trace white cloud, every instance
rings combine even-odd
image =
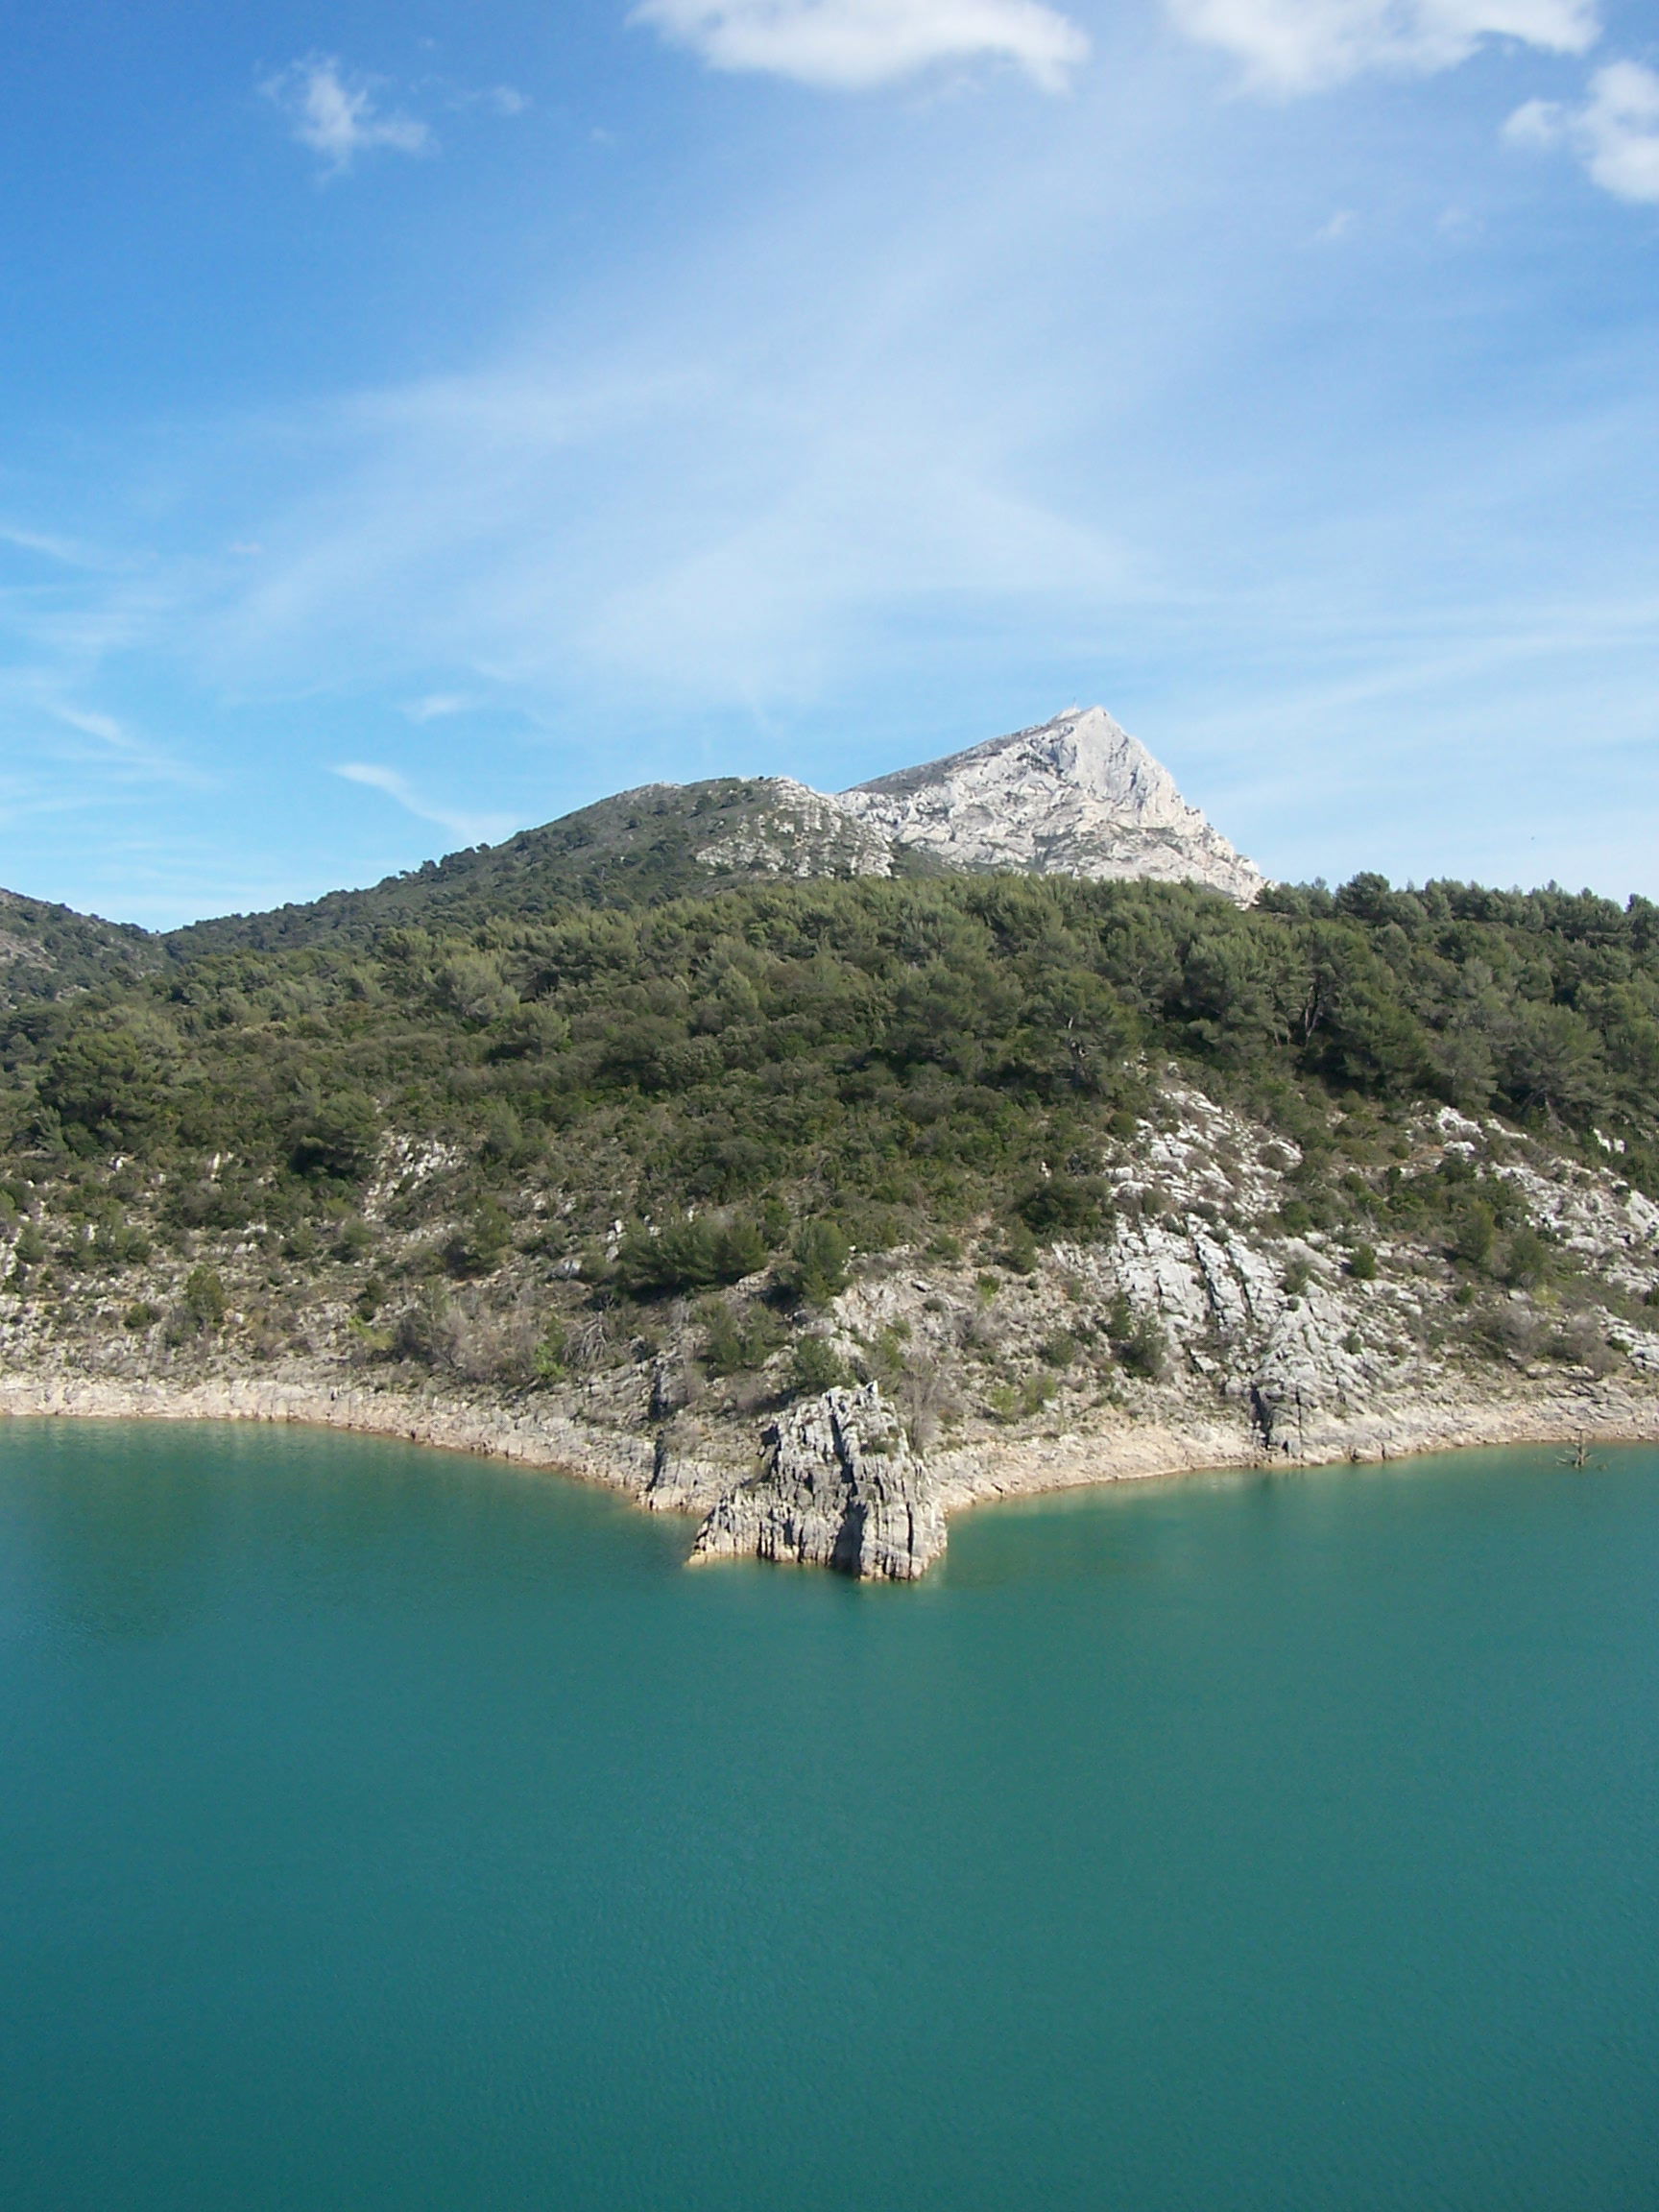
[[[424,723],[469,711],[480,703],[469,695],[458,693],[440,693],[426,695],[405,705],[403,710],[414,722]]]
[[[378,105],[371,79],[348,76],[336,57],[311,55],[264,82],[259,89],[290,117],[293,138],[321,156],[329,174],[344,174],[359,154],[378,148],[419,156],[433,149],[433,136],[425,122],[397,110],[383,111]]]
[[[348,763],[337,766],[333,772],[343,779],[380,791],[419,818],[444,828],[467,843],[494,842],[510,833],[517,824],[509,814],[474,813],[443,808],[424,801],[397,770],[375,764]]]
[[[1506,38],[1548,51],[1575,54],[1588,50],[1600,32],[1594,0],[1166,0],[1179,29],[1197,41],[1222,48],[1243,63],[1247,82],[1256,89],[1289,94],[1319,90],[1375,69],[1426,75],[1462,63],[1487,39]]]
[[[630,19],[651,25],[673,42],[689,46],[715,69],[774,74],[825,90],[864,90],[898,81],[941,63],[998,59],[1013,63],[1047,92],[1061,92],[1091,49],[1081,27],[1040,0],[640,0]]]
[[[1597,71],[1590,81],[1589,97],[1576,108],[1536,99],[1513,111],[1503,130],[1511,143],[1542,149],[1566,143],[1578,155],[1594,182],[1618,197],[1635,203],[1659,204],[1659,72],[1634,61],[1616,61]]]

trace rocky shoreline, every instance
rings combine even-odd
[[[446,1307],[448,1336],[427,1344],[409,1324],[370,1330],[353,1308],[361,1271],[337,1260],[306,1277],[307,1311],[282,1344],[260,1315],[273,1261],[251,1241],[220,1251],[216,1318],[192,1316],[187,1255],[138,1262],[91,1296],[0,1294],[0,1414],[311,1423],[568,1473],[696,1521],[691,1557],[759,1556],[895,1581],[917,1578],[946,1551],[950,1516],[986,1499],[1202,1470],[1378,1461],[1481,1444],[1659,1441],[1659,1208],[1618,1174],[1442,1107],[1398,1138],[1389,1174],[1492,1192],[1508,1210],[1507,1255],[1532,1270],[1530,1287],[1447,1250],[1460,1218],[1404,1234],[1377,1213],[1376,1243],[1300,1220],[1292,1146],[1170,1079],[1158,1121],[1142,1124],[1112,1169],[1113,1221],[1104,1235],[1011,1253],[986,1224],[971,1248],[953,1238],[860,1256],[831,1295],[784,1307],[766,1268],[715,1300],[667,1296],[645,1307],[536,1278],[534,1258],[517,1254],[488,1286]],[[512,1331],[562,1313],[559,1358],[540,1371],[516,1355]]]
[[[0,1418],[224,1421],[307,1425],[379,1435],[593,1481],[620,1491],[642,1507],[699,1516],[690,1560],[743,1556],[815,1565],[874,1579],[915,1580],[946,1551],[949,1517],[978,1503],[1094,1484],[1229,1469],[1298,1469],[1395,1459],[1480,1445],[1659,1442],[1659,1392],[1623,1381],[1570,1379],[1491,1394],[1450,1390],[1381,1414],[1323,1415],[1299,1440],[1271,1447],[1248,1419],[1114,1420],[1090,1430],[916,1454],[877,1383],[834,1389],[790,1408],[763,1430],[759,1458],[748,1464],[674,1456],[662,1441],[600,1431],[541,1407],[436,1394],[359,1387],[301,1374],[158,1382],[117,1381],[64,1371],[0,1376]]]

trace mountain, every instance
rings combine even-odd
[[[1206,883],[1247,905],[1259,895],[1266,879],[1181,794],[1167,770],[1101,708],[1065,712],[1041,725],[995,739],[936,761],[874,780],[840,795],[840,804],[899,847],[951,868],[1017,870],[1097,878],[1142,878]]]
[[[314,902],[199,922],[171,933],[165,944],[175,958],[191,959],[234,950],[280,950],[326,941],[372,942],[389,928],[466,928],[493,919],[539,919],[575,904],[631,908],[775,876],[841,877],[893,872],[889,842],[836,802],[787,779],[727,779],[682,784],[649,784],[605,799],[547,825],[517,833],[498,845],[467,849],[368,888],[329,893]]]
[[[1138,878],[1206,884],[1247,905],[1266,880],[1183,798],[1166,770],[1101,709],[1093,707],[831,796],[786,778],[718,779],[683,785],[654,784],[624,792],[492,847],[471,848],[374,885],[261,913],[202,922],[171,933],[166,950],[183,960],[236,949],[271,950],[339,939],[367,943],[393,926],[466,927],[493,918],[536,919],[573,904],[633,906],[773,878],[824,878],[1002,870],[1099,878]]]

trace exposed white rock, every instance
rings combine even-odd
[[[760,780],[768,802],[766,809],[698,851],[698,863],[713,871],[757,869],[805,878],[830,876],[886,876],[892,874],[893,854],[889,838],[841,803],[787,777]]]
[[[946,1517],[926,1468],[912,1452],[897,1416],[874,1382],[857,1388],[833,1388],[780,1416],[764,1431],[762,1466],[751,1479],[722,1495],[701,1527],[692,1553],[697,1558],[737,1554],[823,1565],[861,1577],[899,1580],[916,1579],[946,1548]]]
[[[1182,796],[1169,773],[1101,707],[1064,713],[1042,725],[982,743],[958,754],[872,781],[840,795],[840,803],[887,838],[954,868],[1017,869],[1097,878],[1145,878],[1206,883],[1247,904],[1262,890],[1265,878]]]

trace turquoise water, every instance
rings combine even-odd
[[[0,2200],[10,2212],[397,2212],[1010,2210],[1598,2211],[1659,2205],[1659,1455],[1632,1450],[1575,1475],[1545,1452],[1480,1454],[1397,1469],[1107,1489],[962,1517],[939,1579],[900,1591],[745,1565],[684,1571],[687,1528],[575,1486],[371,1440],[291,1431],[14,1423],[0,1428]]]

